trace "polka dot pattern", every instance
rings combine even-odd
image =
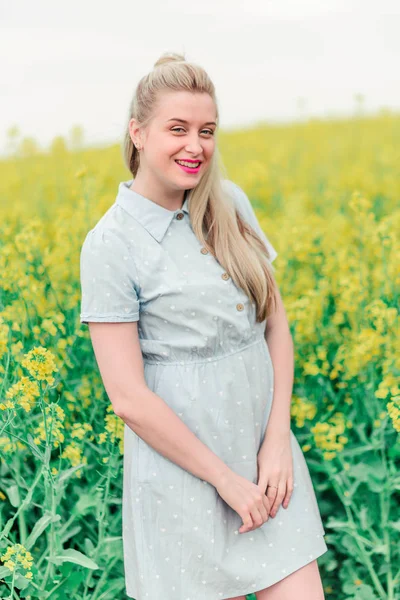
[[[181,208],[171,211],[130,190],[131,180],[120,184],[116,201],[84,240],[81,253],[81,280],[82,292],[81,321],[137,322],[146,382],[149,388],[163,399],[195,435],[235,472],[257,484],[257,454],[262,442],[274,398],[274,368],[264,334],[266,323],[255,323],[255,309],[241,289],[236,286],[226,270],[196,238],[191,227],[188,192]],[[241,517],[221,499],[213,485],[194,476],[153,449],[130,428],[124,427],[123,537],[126,587],[127,596],[135,599],[196,600],[225,599],[258,591],[273,584],[325,552],[324,531],[313,487],[305,459],[295,436],[291,433],[294,468],[294,490],[288,509],[279,508],[276,516],[255,530],[240,535]],[[261,230],[247,195],[233,182],[224,180],[224,188],[242,215],[261,234],[273,262],[277,253]]]

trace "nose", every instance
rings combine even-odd
[[[198,136],[199,135],[195,134],[190,137],[185,147],[186,151],[187,151],[195,155],[201,154],[203,150],[203,148],[201,144],[201,138],[200,140]]]

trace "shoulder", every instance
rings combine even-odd
[[[232,200],[236,208],[240,211],[243,216],[247,217],[252,214],[253,209],[250,201],[247,195],[243,189],[239,185],[233,181],[225,178],[222,182],[222,187],[224,191]]]
[[[81,247],[81,256],[89,253],[93,255],[100,255],[104,257],[108,254],[112,254],[123,251],[126,246],[123,241],[123,239],[115,229],[101,226],[98,223],[96,226],[87,232]]]
[[[83,241],[80,252],[80,268],[82,277],[96,273],[103,273],[102,278],[107,273],[107,277],[111,279],[125,275],[132,277],[136,276],[135,262],[132,255],[131,248],[125,237],[120,230],[100,220],[92,229],[88,231]]]
[[[88,231],[83,241],[81,248],[81,255],[88,252],[104,256],[108,254],[123,253],[129,252],[130,248],[129,238],[126,224],[118,213],[118,208],[114,204],[98,221],[93,228]]]
[[[231,197],[236,199],[239,194],[241,190],[241,189],[236,183],[229,179],[223,179],[221,183],[222,183],[222,187],[225,193],[226,193]]]

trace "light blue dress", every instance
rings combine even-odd
[[[195,434],[235,472],[257,484],[257,456],[271,409],[274,389],[274,370],[264,333],[266,322],[255,323],[255,308],[222,267],[201,245],[193,233],[188,208],[189,190],[181,210],[170,211],[130,189],[132,180],[120,183],[116,200],[85,238],[81,252],[81,322],[137,322],[147,385],[166,402]],[[325,533],[307,465],[298,441],[291,430],[294,473],[294,490],[287,509],[279,508],[277,515],[252,532],[238,533],[242,519],[219,495],[213,485],[193,475],[159,453],[125,425],[123,500],[123,545],[127,596],[139,600],[220,600],[251,593],[270,586],[326,552]],[[228,179],[223,181],[224,188],[243,216],[260,234],[271,253],[271,263],[278,254],[263,233],[247,196],[241,188]]]

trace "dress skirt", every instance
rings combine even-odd
[[[156,451],[125,424],[123,510],[123,537],[127,596],[140,600],[147,598],[169,600],[221,600],[258,591],[272,585],[326,552],[325,533],[306,461],[296,438],[290,431],[293,458],[294,489],[287,510],[280,506],[277,514],[255,530],[244,533],[237,531],[242,524],[240,516],[221,498],[213,485],[191,474]],[[259,337],[247,344],[214,359],[173,362],[145,362],[145,373],[148,386],[164,400],[196,435],[235,472],[257,484],[257,456],[271,409],[273,397],[273,366],[265,337]]]

